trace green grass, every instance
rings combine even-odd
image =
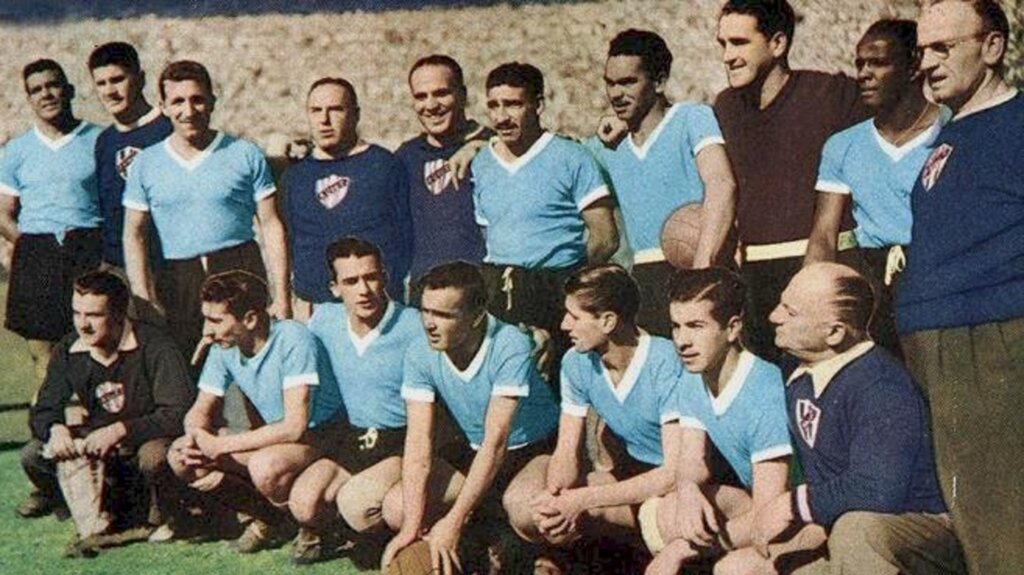
[[[69,559],[62,557],[64,547],[74,534],[73,522],[57,522],[53,517],[31,520],[19,519],[13,510],[29,492],[30,485],[19,464],[17,445],[28,439],[27,410],[0,411],[0,444],[9,448],[0,452],[0,539],[0,575],[85,575],[196,574],[215,573],[219,575],[249,574],[344,575],[360,573],[347,558],[307,567],[294,567],[288,561],[289,547],[242,557],[227,547],[226,542],[191,544],[180,542],[159,545],[142,543],[104,551],[95,559]],[[35,390],[30,359],[24,342],[13,333],[0,329],[0,406],[27,403]],[[6,296],[6,282],[0,282],[0,322]]]

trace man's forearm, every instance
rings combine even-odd
[[[731,180],[720,179],[708,182],[706,187],[700,236],[694,258],[694,268],[703,268],[712,266],[723,256],[722,252],[735,218],[735,183]]]
[[[275,219],[262,222],[264,246],[273,288],[273,294],[275,301],[289,301],[290,295],[290,269],[286,244],[286,239],[284,227],[280,220]]]
[[[485,442],[477,452],[471,465],[464,484],[453,506],[448,515],[458,519],[460,523],[465,523],[475,510],[492,484],[505,457],[507,450],[504,443],[489,444]]]
[[[603,485],[597,485],[578,488],[577,494],[585,509],[592,509],[622,505],[635,505],[640,504],[650,498],[666,494],[672,490],[675,484],[675,471],[665,467],[658,467],[625,480]]]

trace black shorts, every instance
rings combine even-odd
[[[11,267],[9,289],[7,298],[5,327],[26,339],[33,340],[57,341],[73,329],[71,305],[74,281],[78,276],[98,268],[101,263],[102,239],[99,228],[69,230],[60,244],[53,234],[22,234],[15,244]]]
[[[495,497],[500,501],[501,496],[518,473],[531,461],[539,456],[553,453],[558,435],[554,434],[552,436],[506,452],[505,457],[489,489],[488,494]],[[477,453],[466,441],[450,444],[436,454],[443,459],[464,475],[468,475],[469,469]]]
[[[390,457],[403,455],[406,428],[360,428],[347,423],[339,427],[340,432],[336,436],[333,445],[324,448],[325,455],[353,475],[363,471]]]

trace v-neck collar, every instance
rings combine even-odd
[[[639,160],[644,160],[649,151],[662,132],[675,114],[680,105],[678,103],[671,106],[666,112],[664,116],[642,145],[638,147],[635,143],[633,139],[632,133],[627,134],[626,140],[631,151]]]
[[[395,305],[388,299],[385,311],[377,325],[371,330],[361,337],[352,329],[351,321],[346,314],[345,319],[347,334],[358,356],[362,357],[375,340],[379,338],[384,328],[390,321],[395,311]]]
[[[186,159],[175,150],[171,143],[171,136],[164,140],[164,147],[170,157],[180,166],[186,170],[191,172],[200,166],[219,145],[224,137],[223,131],[217,133],[213,141],[202,151],[194,157],[190,159]]]
[[[52,151],[56,152],[68,144],[82,131],[86,128],[87,122],[83,120],[79,120],[79,124],[70,132],[56,139],[51,139],[40,130],[37,125],[33,125],[33,130],[36,136],[42,144]]]
[[[635,386],[646,363],[649,354],[651,339],[647,333],[641,332],[636,350],[618,386],[616,386],[604,364],[600,363],[602,375],[611,392],[620,404],[625,402],[631,391]]]
[[[744,386],[753,367],[754,363],[754,355],[748,351],[744,350],[741,353],[737,361],[736,367],[726,383],[725,388],[716,396],[712,395],[711,391],[705,386],[705,390],[708,396],[714,414],[719,417],[725,414],[725,413],[738,396]]]
[[[504,160],[493,148],[497,140],[493,138],[489,146],[489,150],[499,165],[509,173],[513,175],[530,162],[535,157],[540,154],[543,150],[554,139],[554,134],[549,131],[545,131],[531,146],[525,153],[511,162]]]
[[[885,139],[878,130],[874,120],[870,120],[870,129],[876,141],[883,152],[887,156],[894,162],[899,162],[908,154],[919,147],[929,145],[934,142],[949,117],[946,107],[940,107],[936,120],[924,131],[901,145],[897,146]]]
[[[488,351],[496,329],[495,321],[494,317],[489,314],[487,316],[487,325],[484,337],[482,342],[474,357],[465,370],[461,370],[455,366],[446,352],[441,352],[443,358],[446,364],[459,379],[467,383],[473,379],[479,372],[482,367]]]

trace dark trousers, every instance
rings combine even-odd
[[[890,247],[883,248],[863,248],[859,250],[862,261],[861,271],[871,281],[876,299],[876,309],[871,322],[869,330],[871,336],[874,341],[888,350],[898,358],[902,359],[903,355],[896,327],[894,306],[895,294],[898,284],[898,275],[890,285],[885,284],[886,269]]]
[[[631,273],[638,286],[640,294],[640,306],[637,317],[637,325],[652,335],[671,338],[671,321],[669,315],[669,281],[675,272],[675,268],[667,262],[661,261],[634,265]]]
[[[176,513],[180,506],[179,490],[172,480],[172,475],[167,462],[167,452],[171,442],[171,438],[156,438],[144,443],[135,450],[121,450],[108,460],[108,479],[117,485],[116,496],[107,498],[110,504],[130,515],[137,515],[141,521],[145,521],[152,525],[158,525]],[[56,472],[56,462],[42,456],[43,442],[33,438],[22,449],[20,455],[22,468],[37,491],[43,495],[54,500],[62,500]],[[132,523],[131,518],[121,517],[115,521]]]

